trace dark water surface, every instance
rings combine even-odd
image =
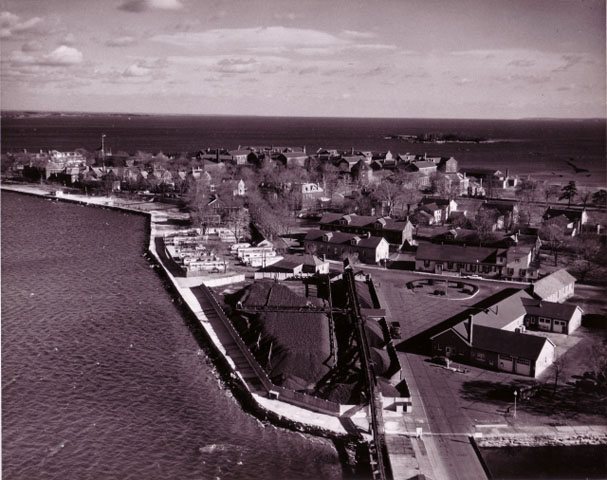
[[[574,446],[518,447],[496,448],[481,448],[481,453],[492,475],[494,480],[512,480],[517,479],[534,480],[538,479],[555,480],[603,479],[607,478],[607,445],[589,445],[585,446]]]
[[[256,145],[306,146],[309,154],[320,148],[355,149],[404,153],[444,155],[455,156],[463,167],[489,167],[524,174],[539,172],[553,174],[556,181],[564,174],[573,174],[573,170],[566,162],[572,160],[575,165],[588,171],[573,175],[581,182],[603,185],[607,184],[606,145],[605,120],[474,120],[440,119],[396,119],[206,116],[56,116],[37,118],[21,118],[3,117],[1,126],[2,152],[48,149],[71,150],[81,147],[92,151],[100,147],[102,134],[106,134],[106,146],[115,152],[121,150],[133,153],[139,150],[153,152],[175,153],[213,147],[235,149],[239,146]],[[385,135],[396,134],[414,135],[431,132],[494,139],[494,143],[411,144],[403,141],[385,139]]]
[[[341,479],[342,471],[335,448],[327,441],[265,426],[244,412],[230,394],[220,387],[217,377],[160,280],[143,257],[147,225],[143,217],[33,198],[3,191],[1,208],[2,240],[2,479]]]

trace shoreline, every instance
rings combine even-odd
[[[165,286],[167,292],[176,302],[183,319],[192,332],[200,348],[204,351],[212,365],[219,375],[223,387],[230,391],[243,410],[262,422],[267,422],[275,427],[323,438],[331,441],[338,455],[345,478],[353,478],[361,473],[361,468],[367,470],[367,440],[347,432],[336,417],[331,417],[287,404],[278,400],[264,398],[250,390],[234,362],[230,357],[208,321],[203,318],[204,314],[194,295],[186,288],[180,286],[157,254],[154,241],[160,232],[154,224],[159,218],[164,219],[166,214],[158,209],[143,210],[115,203],[110,197],[88,197],[84,195],[66,194],[59,196],[52,196],[50,192],[39,186],[27,185],[8,185],[3,184],[0,188],[3,191],[27,195],[52,201],[60,201],[85,206],[101,208],[140,215],[147,217],[146,226],[147,244],[143,256],[154,265]],[[157,207],[161,205],[157,203],[145,205]]]

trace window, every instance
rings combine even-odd
[[[424,260],[424,267],[429,267],[430,265],[430,261],[428,260]]]
[[[470,271],[472,272],[476,272],[476,265],[470,265]]]
[[[517,360],[517,364],[524,365],[530,365],[530,360],[524,359],[522,358],[518,358]]]
[[[448,262],[447,266],[449,270],[450,269],[453,269],[453,262]]]
[[[485,353],[483,352],[477,351],[476,354],[476,359],[480,361],[485,361]]]

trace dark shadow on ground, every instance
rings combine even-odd
[[[514,401],[513,388],[525,389],[525,387],[537,386],[535,393],[529,398],[517,397],[517,409],[539,416],[549,416],[555,425],[559,425],[564,422],[558,420],[574,419],[582,415],[590,415],[604,418],[607,413],[607,395],[602,394],[585,392],[570,385],[559,385],[555,388],[551,382],[541,383],[529,378],[522,378],[506,383],[478,380],[463,382],[460,392],[463,399],[470,401],[491,404],[503,409],[507,414]]]

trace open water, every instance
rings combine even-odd
[[[328,441],[266,426],[242,411],[239,405],[224,388],[165,289],[161,279],[142,256],[146,239],[146,222],[143,217],[3,192],[1,200],[2,260],[2,478],[7,480],[54,479],[342,479],[342,470],[335,447]]]
[[[437,155],[454,156],[462,166],[496,168],[524,175],[539,172],[556,184],[573,178],[580,184],[607,186],[606,139],[606,119],[584,120],[494,120],[394,119],[206,116],[134,116],[122,115],[15,117],[3,115],[1,126],[2,152],[50,150],[71,150],[81,147],[92,151],[100,147],[102,134],[106,135],[106,147],[114,151],[166,153],[190,152],[209,147],[223,147],[230,149],[249,145],[306,146],[308,154],[320,148],[351,149]],[[416,135],[431,132],[449,133],[491,139],[490,143],[411,144],[405,141],[384,139],[385,135],[398,134]],[[575,173],[568,161],[587,171]]]

